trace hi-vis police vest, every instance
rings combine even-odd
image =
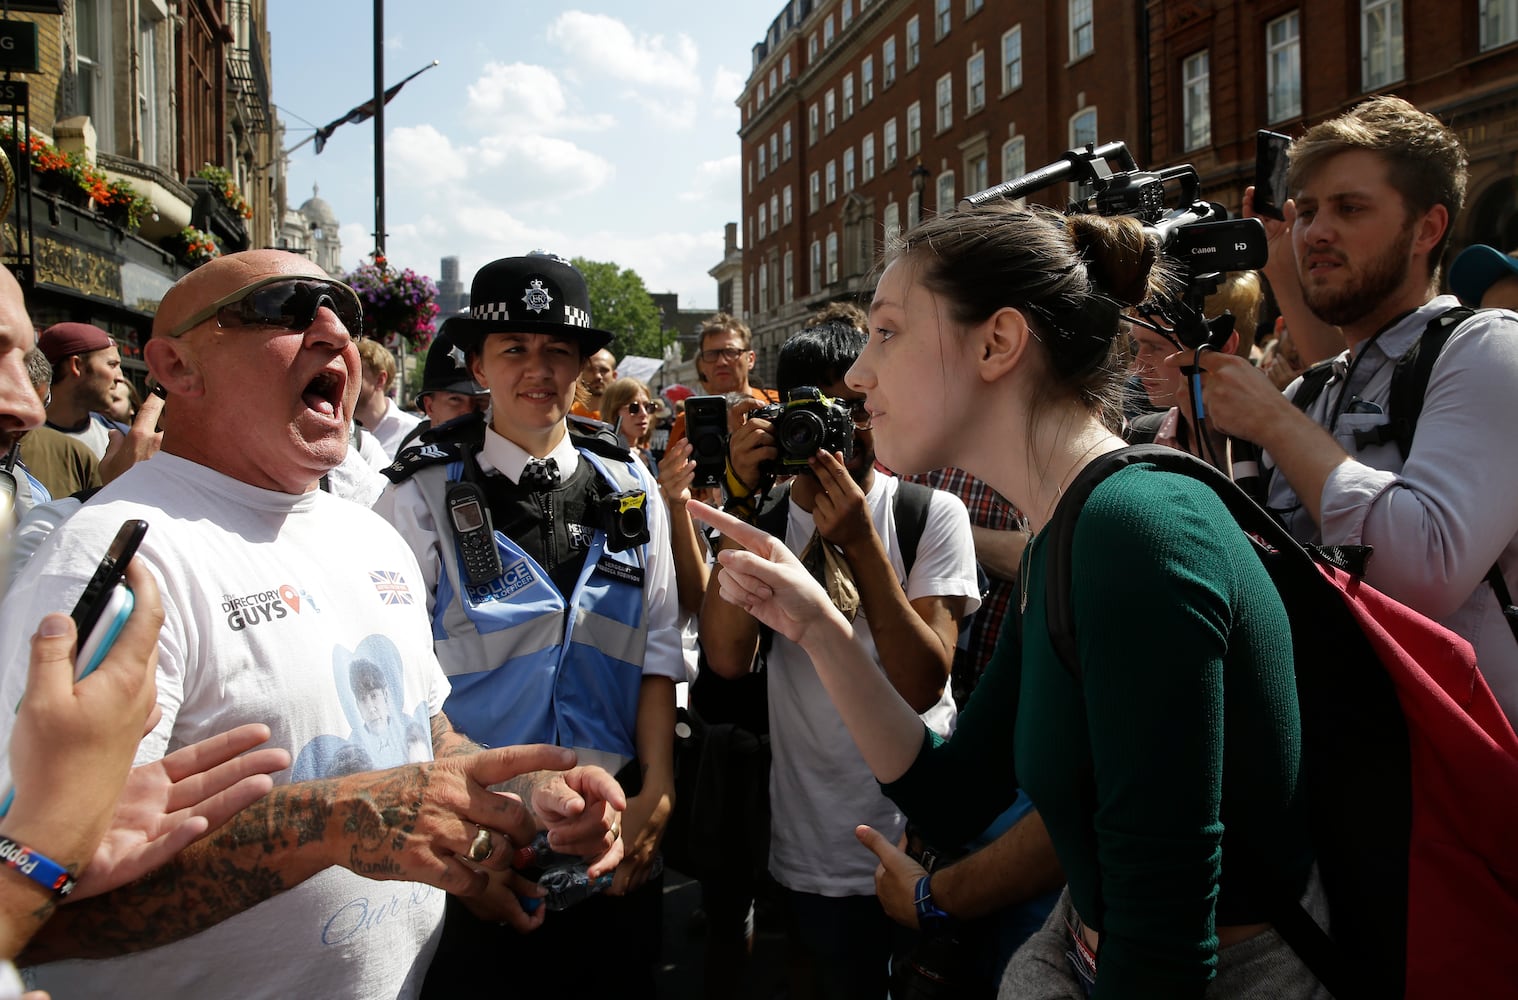
[[[499,530],[494,535],[504,572],[495,581],[477,587],[468,583],[444,498],[450,485],[463,477],[464,464],[456,447],[433,445],[433,464],[412,463],[409,478],[415,478],[439,532],[442,563],[433,613],[434,649],[453,687],[444,709],[457,730],[488,746],[543,742],[573,748],[614,773],[634,756],[636,720],[647,634],[647,611],[644,588],[647,543],[619,552],[607,551],[605,532],[596,528],[571,594],[566,598],[545,568]],[[633,459],[624,463],[579,446],[580,457],[616,490],[653,490],[654,485]]]

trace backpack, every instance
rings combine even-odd
[[[1078,682],[1081,678],[1070,595],[1072,545],[1079,512],[1095,486],[1125,465],[1143,463],[1200,480],[1215,490],[1251,541],[1282,597],[1291,625],[1302,734],[1302,778],[1309,809],[1311,836],[1330,911],[1331,941],[1272,872],[1243,872],[1248,892],[1267,906],[1277,930],[1334,997],[1432,997],[1509,995],[1518,977],[1518,738],[1478,671],[1468,642],[1363,583],[1343,565],[1361,565],[1369,550],[1305,548],[1213,467],[1172,449],[1138,445],[1097,457],[1072,483],[1049,524],[1046,576],[1048,629],[1061,661]]]
[[[1408,458],[1433,368],[1449,338],[1458,326],[1475,314],[1476,310],[1458,305],[1431,318],[1419,340],[1396,362],[1393,369],[1388,404],[1388,422],[1378,427],[1354,432],[1356,446],[1395,443],[1404,461]],[[1321,394],[1334,375],[1334,359],[1317,362],[1304,372],[1292,402],[1303,414]],[[1518,641],[1518,611],[1498,565],[1494,562],[1484,579],[1492,588],[1516,641]]]
[[[774,632],[762,625],[753,670],[742,677],[727,679],[708,670],[702,653],[698,676],[688,691],[689,707],[677,711],[675,753],[675,801],[661,846],[668,865],[683,874],[701,879],[763,877],[767,870],[770,823],[768,784],[770,760],[766,663]],[[905,572],[910,574],[926,524],[932,488],[901,481],[892,505]],[[782,487],[768,495],[755,524],[769,534],[784,538],[789,510],[788,487]]]

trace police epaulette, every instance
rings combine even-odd
[[[633,460],[632,453],[617,441],[611,440],[599,433],[591,435],[586,435],[570,431],[571,443],[577,447],[590,451],[596,454],[622,462],[629,462]]]
[[[400,453],[392,464],[379,471],[393,483],[400,483],[410,478],[416,471],[429,466],[463,460],[464,448],[460,444],[448,442],[432,442],[421,445],[409,447]]]

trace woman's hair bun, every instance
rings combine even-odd
[[[1086,214],[1066,217],[1065,225],[1076,250],[1086,263],[1088,276],[1097,291],[1127,306],[1139,304],[1161,289],[1154,272],[1160,251],[1156,238],[1146,231],[1138,220],[1129,216],[1108,217]]]

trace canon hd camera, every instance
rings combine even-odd
[[[777,462],[767,463],[762,471],[771,474],[789,475],[807,468],[810,458],[820,450],[832,453],[841,453],[846,460],[852,456],[855,428],[849,407],[812,386],[800,386],[791,390],[786,401],[767,405],[751,412],[749,417],[770,420],[779,455]]]

